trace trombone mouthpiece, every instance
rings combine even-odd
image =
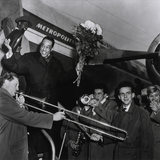
[[[24,94],[23,91],[19,90],[18,90],[14,93],[17,94],[19,96]]]

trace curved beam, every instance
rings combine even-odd
[[[148,75],[154,85],[155,84],[160,85],[160,72],[159,74],[154,65],[154,63],[153,59],[146,59],[146,67]],[[148,52],[153,52],[157,51],[157,49],[160,43],[160,33],[152,42],[148,49]]]

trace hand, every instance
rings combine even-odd
[[[99,106],[99,101],[93,98],[93,100],[92,98],[88,104],[89,105],[93,107],[94,108]]]
[[[16,98],[18,105],[19,103],[20,108],[25,108],[24,103],[25,103],[25,99],[23,95],[18,96],[18,94],[16,94]]]
[[[80,145],[77,145],[75,141],[71,140],[68,142],[70,144],[71,148],[77,150],[79,146]]]
[[[64,119],[65,117],[65,113],[60,111],[58,113],[57,111],[54,115],[54,121],[58,121]]]
[[[10,45],[10,41],[12,40],[8,39],[5,39],[4,41],[4,45],[9,49],[7,50],[12,50],[11,46]]]
[[[8,49],[8,53],[7,51],[6,57],[7,59],[11,57],[13,54],[12,49],[9,43],[10,43],[11,40],[10,39],[6,39],[4,40],[4,44]]]
[[[83,68],[84,64],[83,64],[79,62],[78,64],[77,62],[76,69],[77,75],[79,75],[79,73],[83,71]]]
[[[157,101],[152,101],[150,104],[151,109],[156,113],[160,110],[160,103],[156,102]]]
[[[103,138],[102,135],[101,135],[94,133],[93,133],[90,138],[90,139],[94,141],[98,141],[102,140],[103,142]]]

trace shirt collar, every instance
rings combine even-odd
[[[106,99],[105,97],[100,103],[103,104],[105,103]]]
[[[123,107],[125,110],[125,112],[128,112],[131,105],[130,103],[128,106],[123,106]]]
[[[39,51],[36,53],[38,61],[41,61],[42,59],[46,61],[47,62],[49,62],[51,59],[52,58],[52,54],[51,54],[46,58],[42,57],[40,52]]]
[[[46,62],[49,62],[52,56],[51,53],[46,59],[45,57]]]

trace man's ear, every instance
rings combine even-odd
[[[118,94],[118,99],[120,99],[120,96]]]
[[[6,79],[5,78],[4,83],[8,83],[8,80]]]
[[[135,93],[132,93],[132,98],[136,97],[135,96]]]
[[[8,85],[8,82],[10,82],[6,79],[5,78],[3,85],[4,86]]]

